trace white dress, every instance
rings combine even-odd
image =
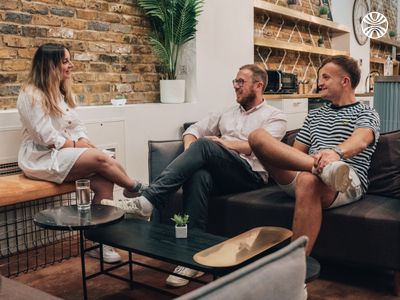
[[[68,107],[63,98],[60,101],[60,107],[63,113],[61,116],[51,116],[45,113],[42,107],[42,95],[30,85],[20,92],[17,102],[17,106],[22,124],[23,136],[18,155],[18,164],[26,176],[30,178],[62,183],[79,157],[88,148],[61,148],[67,139],[76,140],[82,137],[87,138],[86,129],[78,117],[75,109]],[[52,145],[55,146],[51,149],[47,148]]]

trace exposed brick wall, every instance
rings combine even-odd
[[[73,78],[74,84],[74,92],[80,105],[109,104],[112,97],[121,94],[125,95],[129,103],[157,102],[159,98],[159,78],[156,61],[147,42],[147,35],[149,31],[149,25],[145,20],[135,0],[40,0],[34,2],[27,0],[0,0],[0,108],[5,109],[14,107],[21,86],[25,81],[30,68],[30,63],[37,46],[47,42],[55,42],[64,44],[70,49],[74,68]]]
[[[268,69],[278,69],[281,65],[281,70],[289,72],[295,72],[298,76],[298,80],[304,82],[305,92],[310,92],[316,89],[316,72],[324,57],[315,54],[299,53],[292,51],[286,51],[278,49],[272,49],[261,47],[255,47],[254,54],[255,62],[262,63],[260,56],[265,60],[268,56],[266,63]],[[260,35],[269,38],[275,38],[279,32],[278,40],[290,41],[296,43],[301,43],[301,37],[305,44],[313,46],[317,41],[320,34],[324,37],[324,47],[331,48],[330,39],[330,34],[325,30],[318,30],[317,25],[310,25],[310,33],[307,25],[298,26],[300,33],[296,30],[292,31],[296,23],[285,18],[284,23],[280,31],[281,18],[265,14],[265,13],[256,11],[254,24],[255,32],[255,36]],[[395,30],[397,22],[397,0],[372,0],[372,9],[383,12],[388,19],[389,25],[389,30]],[[296,9],[308,14],[318,16],[319,12],[320,0],[300,0],[300,6]],[[391,47],[372,43],[373,47],[371,50],[372,55],[379,49],[380,58],[391,54]],[[287,0],[265,0],[268,2],[287,7]],[[383,69],[383,64],[371,63],[371,70],[377,70],[381,72]],[[268,16],[270,19],[267,25],[261,33],[261,29]],[[332,19],[335,20],[334,14]]]

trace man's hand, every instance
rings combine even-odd
[[[197,140],[197,139],[194,135],[190,134],[185,134],[187,135],[184,135],[183,139],[184,151],[188,149],[193,142]]]
[[[320,174],[325,166],[331,163],[331,162],[340,160],[340,156],[334,151],[330,149],[326,149],[318,152],[312,155],[314,159],[314,167],[317,173]]]
[[[206,136],[204,137],[216,143],[229,149],[232,149],[227,145],[229,144],[228,141],[224,140],[219,137],[215,136]]]
[[[219,137],[215,136],[205,136],[205,138],[209,139],[214,142],[228,149],[233,150],[241,154],[249,155],[253,152],[252,151],[248,142],[247,141],[225,140]]]

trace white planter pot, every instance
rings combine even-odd
[[[176,238],[187,238],[187,225],[183,226],[176,226],[175,224],[175,228]]]
[[[185,100],[185,80],[160,80],[160,99],[161,103],[183,103]]]

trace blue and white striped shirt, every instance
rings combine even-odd
[[[303,126],[297,135],[296,140],[309,147],[309,154],[315,153],[324,149],[329,149],[342,143],[349,138],[356,129],[361,128],[371,128],[374,134],[375,141],[360,153],[350,158],[343,160],[353,167],[360,179],[364,193],[366,192],[368,185],[368,170],[370,165],[372,154],[374,153],[379,136],[380,124],[379,114],[373,109],[359,102],[348,105],[339,107],[329,103],[320,108],[310,111],[305,121]]]

